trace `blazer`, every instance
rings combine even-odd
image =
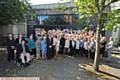
[[[15,41],[15,44],[18,45],[19,43],[19,39],[18,37]],[[24,36],[23,38],[22,36],[22,40],[25,40]]]
[[[63,47],[65,46],[65,40],[66,39],[62,38],[60,40],[60,46]]]
[[[53,46],[53,38],[51,38],[51,41],[47,36],[46,44],[47,42],[47,46],[49,49],[49,46]]]
[[[21,44],[19,44],[18,46],[17,44],[16,50],[18,51],[16,52],[18,56],[20,54],[23,52],[23,48]],[[28,53],[30,53],[30,51],[27,45],[25,43],[24,47],[25,45],[25,51]]]
[[[7,51],[10,52],[11,52],[12,48],[11,46],[15,46],[15,40],[14,39],[10,40],[11,39],[7,38],[7,43],[6,41],[7,45]]]
[[[74,40],[70,40],[70,48],[75,48],[76,42]],[[74,46],[72,45],[72,41],[74,41]]]

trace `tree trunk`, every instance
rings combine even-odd
[[[95,54],[94,63],[93,67],[94,71],[98,71],[99,70],[99,66],[100,52],[100,15],[98,14],[97,18],[96,21],[97,19],[97,24],[96,37],[96,47]]]
[[[99,69],[99,61],[100,53],[100,49],[99,44],[100,36],[99,29],[96,33],[96,48],[94,61],[93,69],[96,71],[100,70]]]

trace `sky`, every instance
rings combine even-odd
[[[58,3],[58,2],[63,2],[62,0],[60,1],[60,0],[30,0],[30,3],[32,3],[33,5],[36,5],[36,4],[50,4],[50,3]],[[65,1],[64,2],[65,2]]]

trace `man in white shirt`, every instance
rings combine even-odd
[[[84,51],[85,57],[88,57],[88,43],[87,38],[85,38],[84,43]]]
[[[76,49],[76,54],[79,55],[80,49],[80,41],[78,36],[76,40],[75,51]]]
[[[65,52],[64,54],[68,54],[69,53],[70,41],[68,36],[66,36],[65,44],[64,51],[65,49],[64,53]]]

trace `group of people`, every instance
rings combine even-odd
[[[8,61],[14,61],[19,64],[24,66],[29,65],[29,62],[34,59],[38,59],[36,60],[43,59],[48,59],[48,60],[53,58],[59,54],[64,55],[72,56],[77,55],[83,57],[88,57],[93,60],[94,60],[95,53],[96,41],[96,36],[94,32],[92,31],[90,31],[82,32],[78,30],[67,29],[59,30],[61,29],[54,30],[56,29],[50,30],[46,30],[38,28],[36,28],[34,34],[30,34],[28,38],[23,37],[22,33],[21,35],[20,33],[15,39],[12,34],[9,34],[8,41],[7,52],[8,50]],[[110,36],[110,41],[107,42],[106,38],[102,36],[101,35],[100,42],[100,52],[102,56],[105,56],[105,50],[106,50],[110,53],[111,53],[110,51],[113,45],[113,42],[111,37]]]

